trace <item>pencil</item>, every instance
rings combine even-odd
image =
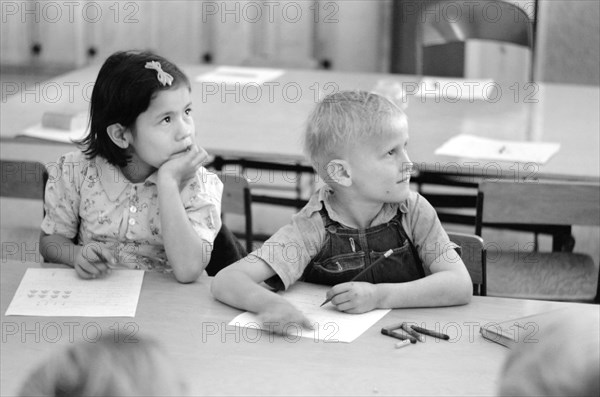
[[[420,333],[426,335],[445,340],[449,340],[450,338],[448,335],[438,332],[431,330],[430,330],[413,325],[411,325],[411,328],[415,331]]]
[[[369,266],[364,269],[350,280],[351,281],[356,281],[365,274],[372,268],[387,258],[392,255],[393,251],[394,250],[390,249],[383,254],[383,255],[373,262],[372,262],[370,266]],[[321,307],[323,306],[332,300],[334,296],[332,296],[324,301],[320,306]]]

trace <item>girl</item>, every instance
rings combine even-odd
[[[81,278],[96,278],[116,267],[121,267],[172,272],[179,282],[194,282],[209,262],[212,245],[221,226],[220,207],[222,184],[216,175],[210,173],[201,165],[207,158],[207,153],[197,145],[192,110],[190,82],[179,68],[165,59],[151,52],[116,52],[108,58],[101,68],[92,93],[90,111],[90,132],[80,143],[84,150],[66,154],[58,160],[57,173],[49,178],[45,196],[45,217],[41,226],[40,249],[46,260],[72,266]]]

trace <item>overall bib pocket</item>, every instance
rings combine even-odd
[[[392,255],[380,263],[371,268],[359,281],[364,281],[372,283],[397,283],[411,281],[424,277],[424,271],[421,265],[415,261],[408,239],[401,247],[394,248]],[[370,251],[371,264],[386,252]]]
[[[312,267],[305,275],[304,280],[310,282],[327,285],[334,285],[349,281],[363,270],[365,266],[365,252],[363,252],[341,254],[330,257],[322,261],[315,261]]]

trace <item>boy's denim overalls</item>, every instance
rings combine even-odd
[[[330,285],[347,282],[381,256],[389,249],[393,249],[393,254],[382,262],[377,265],[358,281],[363,281],[373,283],[394,283],[410,281],[425,277],[422,263],[415,248],[408,238],[401,224],[402,212],[398,211],[395,217],[387,223],[365,229],[356,229],[348,228],[331,219],[324,205],[320,212],[326,231],[325,243],[322,249],[311,261],[302,275],[301,280],[314,283]]]

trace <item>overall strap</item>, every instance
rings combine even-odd
[[[322,201],[322,207],[319,211],[319,213],[323,221],[324,227],[327,231],[331,225],[333,227],[338,227],[339,223],[331,219],[326,208],[324,201]]]

